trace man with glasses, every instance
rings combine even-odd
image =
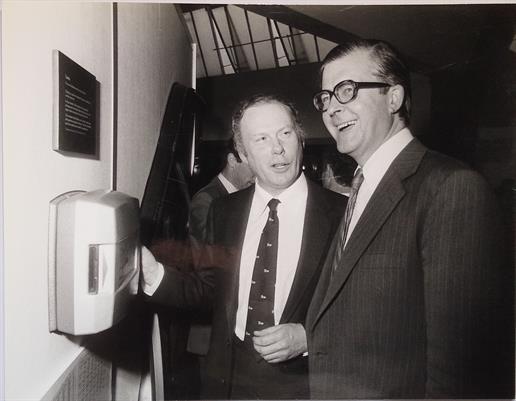
[[[329,253],[309,310],[305,327],[308,344],[311,397],[317,399],[370,398],[514,398],[513,266],[504,259],[503,230],[493,195],[482,178],[462,163],[427,149],[412,134],[409,128],[410,94],[410,74],[397,52],[386,42],[358,39],[332,49],[321,65],[321,91],[315,95],[313,101],[340,152],[350,155],[358,164],[346,213]]]

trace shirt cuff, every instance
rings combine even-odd
[[[143,286],[143,291],[146,295],[151,296],[153,295],[156,290],[159,286],[164,276],[164,268],[162,264],[158,262],[157,263],[158,267],[156,275],[156,280],[154,280],[153,284],[149,285],[145,283]]]

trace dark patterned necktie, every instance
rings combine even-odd
[[[354,208],[356,201],[358,191],[364,179],[363,174],[361,168],[358,168],[353,178],[352,183],[350,194],[344,216],[339,228],[337,235],[338,237],[338,242],[336,246],[332,267],[332,271],[335,271],[338,267],[345,247],[346,239]]]
[[[251,340],[254,331],[261,330],[274,325],[274,303],[278,244],[279,222],[276,209],[280,201],[273,198],[268,202],[269,212],[268,219],[262,232],[257,251],[251,284],[248,307],[245,337],[247,341]]]

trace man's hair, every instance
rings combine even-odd
[[[401,85],[404,89],[405,94],[403,102],[399,112],[400,117],[408,126],[410,119],[411,95],[410,72],[398,51],[390,44],[382,40],[356,38],[339,45],[332,49],[327,55],[323,61],[320,70],[320,77],[322,80],[322,75],[325,67],[330,63],[357,50],[368,50],[372,61],[375,62],[377,67],[374,75],[382,81],[391,85]],[[380,91],[385,94],[389,88],[381,88]]]
[[[232,116],[232,124],[233,140],[238,151],[242,152],[242,154],[246,154],[243,144],[241,129],[240,130],[241,121],[245,112],[250,108],[257,105],[274,103],[282,105],[286,108],[290,115],[293,123],[293,127],[299,139],[303,142],[305,137],[305,134],[301,122],[299,113],[295,106],[291,102],[277,94],[256,94],[245,99],[238,104],[235,109]]]

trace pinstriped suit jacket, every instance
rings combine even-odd
[[[306,327],[308,341],[311,397],[316,399],[363,398],[492,398],[497,397],[514,398],[514,373],[513,266],[504,259],[502,230],[493,196],[480,176],[455,160],[428,150],[415,138],[397,157],[378,186],[349,239],[339,267],[332,275],[331,268],[335,243],[330,250],[318,285],[308,312]]]

